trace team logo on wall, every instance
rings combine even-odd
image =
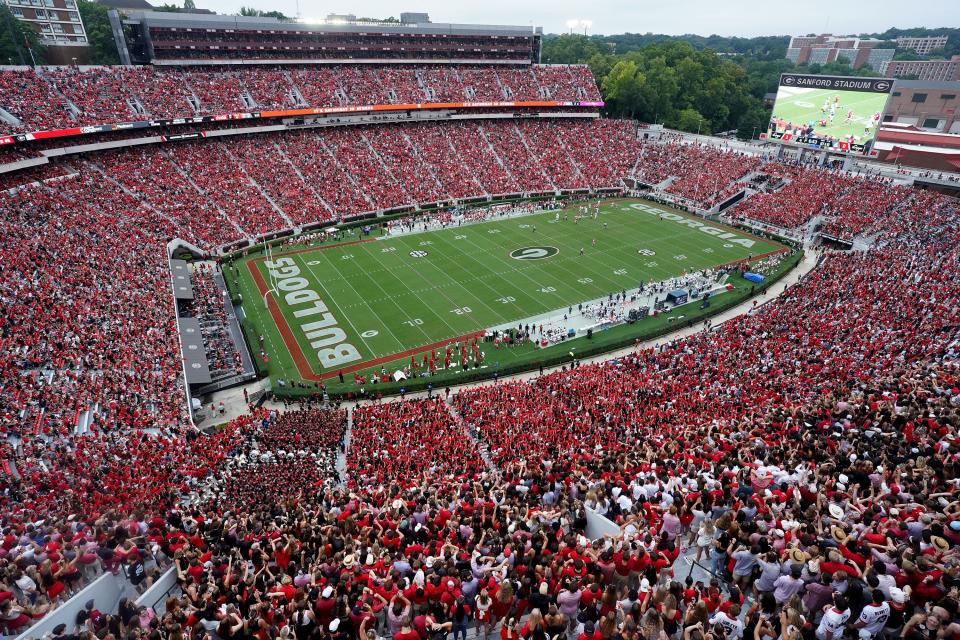
[[[509,254],[511,258],[519,260],[537,260],[551,257],[559,253],[559,248],[551,246],[533,246],[531,247],[526,247],[514,250]]]

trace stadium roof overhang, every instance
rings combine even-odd
[[[212,381],[209,366],[204,347],[200,324],[196,318],[179,318],[178,323],[179,333],[184,363],[184,371],[187,384],[206,384]]]
[[[175,298],[178,300],[191,301],[194,299],[194,293],[192,285],[192,280],[189,268],[184,260],[172,259],[170,263]]]
[[[282,21],[275,18],[146,11],[127,12],[126,20],[141,23],[150,28],[205,29],[228,29],[250,31],[301,33],[316,33],[370,35],[395,35],[399,36],[420,35],[523,37],[542,36],[542,27],[511,25],[477,25],[442,23],[396,24],[343,23],[320,23],[289,21]]]
[[[932,148],[938,148],[942,150],[960,149],[960,135],[925,131],[914,128],[894,128],[884,125],[880,130],[877,137],[877,143],[894,143],[910,145],[921,145]]]

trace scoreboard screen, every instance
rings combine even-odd
[[[813,149],[862,155],[868,151],[880,126],[887,101],[894,85],[891,79],[790,74],[783,73],[765,139]]]

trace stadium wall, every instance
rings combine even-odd
[[[18,636],[16,640],[24,640],[52,636],[53,629],[60,624],[65,624],[68,630],[75,629],[77,614],[84,609],[85,603],[92,600],[97,609],[104,612],[111,612],[116,611],[121,597],[136,597],[136,591],[122,575],[114,575],[111,571],[106,571],[91,583]]]

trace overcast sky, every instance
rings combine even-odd
[[[323,18],[329,13],[351,13],[361,16],[377,17],[398,16],[401,11],[428,12],[434,22],[506,24],[542,26],[547,33],[566,32],[569,20],[592,21],[589,33],[609,34],[626,32],[742,36],[804,34],[809,32],[843,34],[883,31],[890,27],[960,27],[960,0],[807,0],[791,3],[772,2],[768,0],[530,0],[472,0],[456,2],[445,0],[299,0],[299,14],[305,18]],[[297,15],[297,0],[196,0],[197,6],[223,13],[235,13],[244,5],[266,10],[279,10],[290,16]]]

